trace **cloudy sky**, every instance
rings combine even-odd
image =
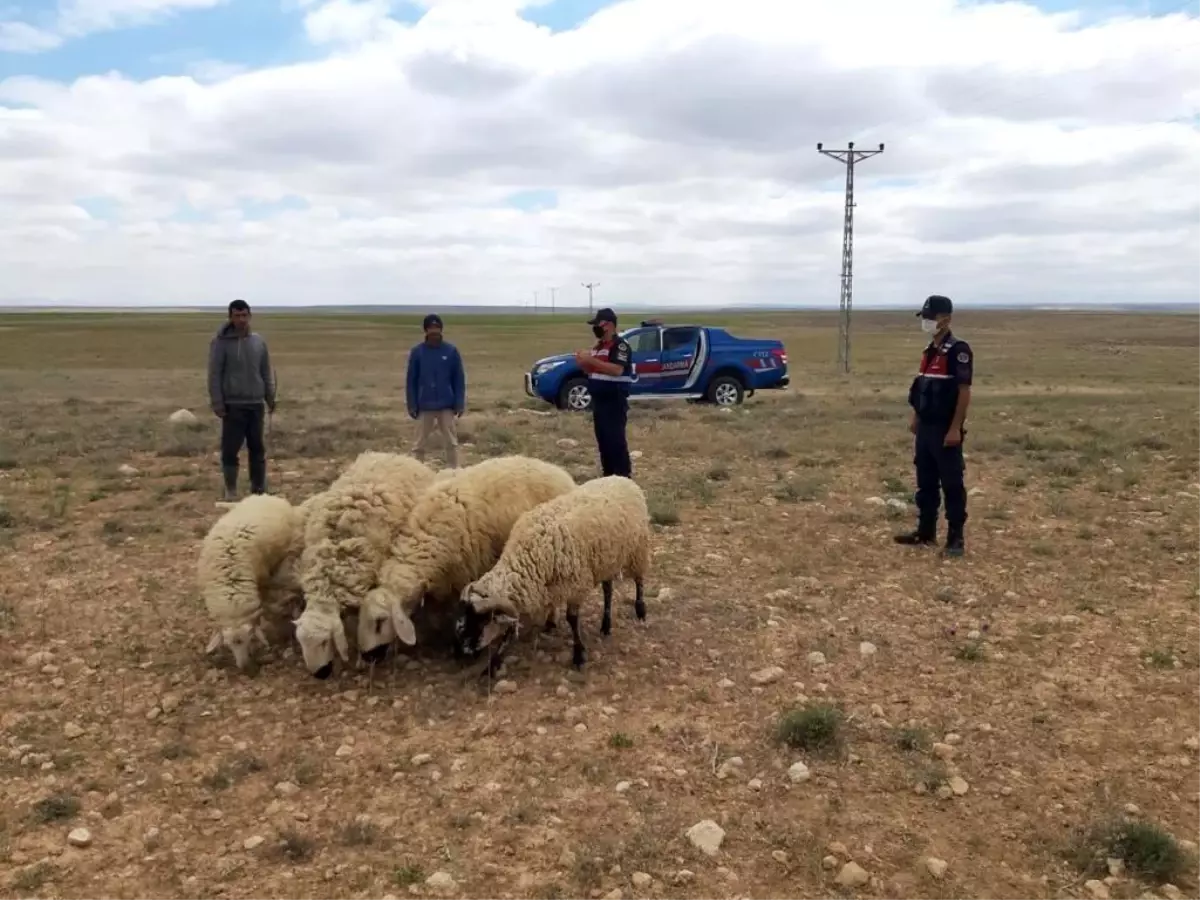
[[[855,298],[860,305],[911,305],[935,291],[964,303],[1197,301],[1200,282],[1200,12],[1180,0],[1042,0],[1037,4],[927,0],[0,0],[0,303],[222,304],[239,295],[258,305],[364,303],[527,305],[556,285],[559,305],[586,304],[583,281],[599,281],[598,301],[637,306],[780,303],[837,305],[845,171],[815,147],[887,147],[856,170]]]

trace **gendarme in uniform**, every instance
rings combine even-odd
[[[963,446],[965,417],[969,405],[973,378],[973,352],[968,343],[955,337],[949,328],[953,306],[949,297],[929,296],[917,316],[921,319],[922,329],[933,337],[922,353],[918,371],[910,387],[908,400],[913,412],[909,429],[915,435],[914,452],[917,484],[916,501],[919,517],[916,531],[895,537],[898,543],[910,545],[935,543],[941,493],[945,498],[945,515],[948,527],[945,549],[946,555],[959,556],[964,552],[964,529],[967,516],[967,494],[965,486]]]
[[[603,308],[589,322],[598,341],[579,361],[587,373],[595,434],[603,476],[614,475],[633,478],[626,432],[629,393],[634,377],[631,346],[616,332],[617,318],[612,309]]]

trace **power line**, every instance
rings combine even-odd
[[[593,289],[599,285],[598,281],[597,283],[582,283],[582,286],[588,290],[589,298],[589,314],[593,313]]]
[[[846,168],[845,204],[841,282],[839,311],[838,367],[846,375],[850,370],[850,323],[852,307],[853,233],[854,187],[854,172],[856,163],[884,152],[884,144],[880,142],[878,150],[854,150],[854,143],[850,142],[846,150],[825,150],[822,143],[817,144],[817,151],[842,163]]]

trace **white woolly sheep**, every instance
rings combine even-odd
[[[291,568],[302,539],[304,518],[310,507],[303,505],[294,507],[285,498],[268,495],[251,495],[236,504],[217,520],[202,541],[197,568],[197,583],[209,613],[217,623],[217,628],[206,648],[206,653],[213,653],[223,645],[229,647],[239,669],[245,670],[249,664],[253,640],[257,638],[264,646],[269,643],[262,629],[264,618],[272,624],[287,623],[300,590]]]
[[[346,661],[349,654],[342,611],[357,607],[365,593],[376,585],[379,571],[398,532],[421,493],[434,481],[434,471],[410,456],[369,451],[360,455],[323,494],[307,516],[304,550],[298,568],[306,603],[305,610],[294,623],[307,670],[316,677],[326,679],[332,675],[334,650]]]
[[[374,662],[382,658],[395,636],[410,647],[417,642],[411,615],[428,594],[435,602],[451,602],[467,584],[485,573],[499,557],[512,528],[523,513],[545,501],[573,490],[576,485],[570,474],[558,466],[530,457],[510,456],[487,460],[462,470],[451,480],[431,487],[417,503],[387,562],[381,567],[378,588],[368,593],[359,610],[358,645],[364,659]]]
[[[493,674],[522,621],[551,622],[559,604],[565,603],[573,638],[573,665],[578,668],[585,663],[586,651],[580,635],[578,612],[580,599],[598,584],[603,587],[604,606],[601,631],[606,638],[611,632],[612,581],[620,575],[632,579],[636,589],[635,613],[639,621],[645,620],[644,582],[649,572],[651,530],[645,494],[635,482],[622,476],[606,476],[588,482],[525,513],[515,525],[497,565],[463,590],[455,629],[456,655],[472,657],[496,643],[485,672]]]
[[[294,508],[296,518],[293,539],[283,560],[269,578],[264,591],[264,598],[277,598],[272,605],[268,599],[264,599],[264,605],[271,605],[280,610],[295,607],[299,601],[300,608],[295,610],[294,615],[302,611],[303,586],[300,579],[299,566],[305,543],[305,535],[307,520],[310,513],[323,500],[324,492],[313,495]],[[292,624],[289,617],[288,625]]]

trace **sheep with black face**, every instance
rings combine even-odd
[[[633,580],[635,588],[635,613],[639,621],[645,621],[644,583],[649,572],[651,530],[645,494],[637,484],[623,476],[608,476],[590,481],[529,511],[517,521],[497,565],[462,591],[455,627],[456,655],[467,659],[489,651],[488,673],[494,673],[522,624],[552,622],[557,607],[564,604],[573,639],[572,665],[581,668],[587,658],[579,627],[579,604],[589,591],[600,584],[605,602],[600,632],[606,637],[611,633],[613,580],[621,576]]]

